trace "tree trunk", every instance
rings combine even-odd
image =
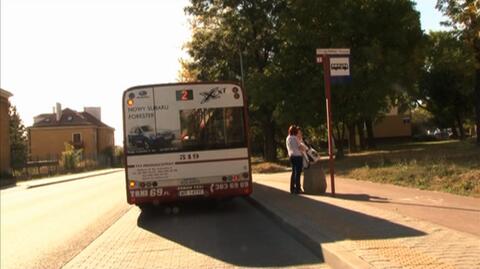
[[[349,151],[350,153],[358,151],[357,150],[356,135],[356,131],[355,124],[353,123],[348,125],[349,141]]]
[[[362,120],[357,123],[357,129],[359,137],[360,150],[364,151],[366,147],[365,142],[364,124],[364,121]]]
[[[376,148],[375,137],[374,138],[373,128],[373,124],[371,119],[369,118],[365,120],[366,127],[367,131],[367,144],[369,149],[373,149]]]
[[[480,146],[480,65],[480,52],[477,51],[477,58],[476,77],[475,94],[476,98],[475,103],[476,123],[476,131],[477,139],[476,141],[478,146]]]
[[[460,135],[459,137],[461,140],[465,140],[466,138],[465,131],[463,127],[463,121],[459,114],[457,114],[456,117],[456,119]]]
[[[334,128],[335,128],[337,132],[337,136],[336,139],[334,134],[333,137],[335,143],[334,144],[337,150],[335,156],[336,159],[340,159],[344,157],[344,143],[345,128],[344,124],[342,124],[342,128],[339,128],[339,124],[336,124]]]
[[[452,137],[456,139],[459,137],[458,134],[457,128],[455,122],[452,122],[452,127],[451,125],[452,133]]]
[[[264,130],[263,134],[264,138],[264,151],[263,149],[264,160],[271,162],[275,161],[277,160],[276,153],[275,132],[275,125],[273,121],[269,121],[264,124]]]

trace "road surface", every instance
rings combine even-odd
[[[1,268],[178,268],[290,267],[313,268],[327,268],[320,257],[316,256],[244,199],[236,199],[227,204],[200,202],[183,204],[146,213],[126,203],[124,173],[116,173],[30,189],[18,188],[1,190]]]
[[[0,268],[59,268],[89,244],[115,221],[130,209],[125,199],[124,178],[124,173],[118,172],[112,174],[52,185],[29,189],[17,188],[2,190],[0,194],[1,204],[0,210],[1,214],[0,224],[1,228],[1,245]]]

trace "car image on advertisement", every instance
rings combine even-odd
[[[160,130],[156,133],[151,126],[147,125],[132,127],[128,135],[128,140],[129,144],[138,148],[142,148],[146,150],[150,150],[167,145],[174,139],[174,133],[170,130]]]

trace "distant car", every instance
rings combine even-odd
[[[155,132],[152,127],[147,125],[132,127],[128,135],[128,140],[129,144],[141,148],[148,150],[155,148],[161,147],[167,145],[174,139],[174,133],[170,130],[159,130]]]
[[[449,139],[453,134],[451,130],[452,129],[439,129],[437,128],[433,133],[436,139],[441,140],[445,139]]]

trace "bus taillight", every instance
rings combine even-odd
[[[134,188],[135,186],[135,181],[131,180],[129,183],[130,188]]]

